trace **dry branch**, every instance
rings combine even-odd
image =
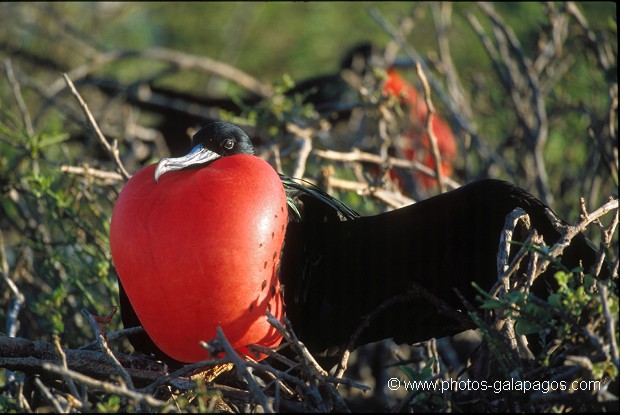
[[[236,83],[246,89],[264,97],[269,97],[272,93],[271,88],[245,72],[228,64],[203,56],[199,56],[164,48],[153,48],[140,51],[134,50],[123,50],[107,52],[100,52],[94,56],[92,60],[83,65],[71,70],[67,75],[73,79],[79,80],[100,68],[120,60],[132,58],[151,59],[162,61],[175,65],[180,70],[198,70],[216,75]],[[61,86],[57,84],[50,89],[53,95],[61,90]]]
[[[58,355],[53,344],[42,341],[32,341],[21,338],[12,338],[5,336],[0,336],[0,349],[3,353],[0,357],[0,367],[15,371],[20,371],[35,374],[45,374],[44,364],[62,365],[62,359]],[[66,359],[68,368],[94,378],[104,380],[118,375],[118,370],[101,351],[69,349],[63,349]],[[136,384],[145,384],[153,382],[158,378],[166,373],[164,365],[142,357],[132,356],[126,354],[114,353],[116,357]]]
[[[108,382],[99,381],[74,370],[64,368],[50,363],[44,362],[41,367],[46,371],[59,375],[71,377],[75,381],[85,384],[93,389],[130,398],[134,400],[138,403],[143,403],[155,408],[163,409],[165,408],[169,411],[176,412],[173,407],[166,402],[156,399],[150,395],[131,390],[123,386],[119,386]]]
[[[603,216],[613,210],[618,210],[618,199],[610,197],[609,201],[591,213],[587,213],[584,209],[581,220],[573,226],[569,226],[564,234],[550,249],[547,257],[544,261],[540,271],[543,272],[550,263],[552,258],[556,258],[561,255],[566,247],[569,246],[573,238],[580,233],[584,232],[588,225],[598,220]]]
[[[20,85],[15,76],[12,64],[10,59],[6,59],[4,62],[5,70],[7,79],[12,88],[14,97],[18,105],[18,106],[24,127],[28,135],[30,136],[34,135],[34,130],[31,117],[27,106],[25,102],[22,94]]]
[[[114,183],[123,181],[126,179],[120,174],[115,172],[111,172],[103,170],[96,169],[88,166],[73,166],[63,165],[59,167],[63,173],[72,174],[83,176],[88,178],[92,177],[93,178],[102,180],[107,183]]]
[[[120,158],[117,142],[116,139],[111,145],[107,140],[98,125],[88,106],[75,87],[73,83],[67,74],[62,74],[71,92],[77,100],[80,106],[101,143],[109,154],[112,159],[115,163],[120,173],[124,179],[128,180],[131,176],[125,168]]]
[[[217,330],[217,335],[218,345],[222,347],[228,357],[235,365],[237,372],[241,374],[247,383],[249,391],[266,413],[273,413],[274,411],[272,403],[267,398],[256,381],[253,376],[248,370],[244,362],[230,344],[224,334],[222,329],[218,325]]]
[[[437,142],[437,138],[432,127],[432,122],[435,115],[435,109],[431,97],[431,89],[429,83],[420,63],[416,62],[416,69],[417,73],[423,85],[424,97],[428,112],[426,118],[425,131],[429,138],[431,146],[431,150],[435,165],[435,175],[439,184],[439,190],[441,194],[446,191],[442,170],[441,157]]]
[[[389,157],[385,159],[376,154],[361,151],[357,149],[355,149],[349,152],[341,152],[330,150],[313,150],[313,154],[326,159],[347,162],[366,162],[381,165],[387,162],[390,166],[408,168],[425,174],[432,178],[436,178],[436,174],[433,170],[419,162],[410,160],[393,157]],[[461,186],[459,183],[449,178],[445,178],[445,182],[450,188],[455,189]]]

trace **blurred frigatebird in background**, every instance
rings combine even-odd
[[[376,151],[380,146],[372,136],[376,136],[376,128],[371,120],[359,125],[349,122],[354,111],[365,106],[358,90],[360,85],[377,89],[387,98],[395,99],[396,105],[401,106],[403,115],[398,118],[398,129],[393,135],[398,137],[391,147],[391,155],[420,162],[433,170],[435,162],[431,149],[430,140],[425,129],[428,110],[423,96],[399,71],[413,67],[410,59],[392,59],[389,63],[384,59],[382,51],[370,42],[363,42],[353,46],[344,54],[336,71],[298,81],[290,88],[284,91],[284,96],[290,98],[297,97],[300,103],[312,105],[319,119],[328,121],[332,126],[329,138],[320,142],[325,148],[349,151],[353,146],[366,151]],[[190,140],[186,139],[189,130],[219,119],[225,113],[240,116],[267,98],[251,93],[247,93],[235,99],[210,97],[195,91],[182,91],[160,86],[153,82],[142,82],[124,85],[114,80],[89,77],[82,82],[93,84],[101,91],[112,96],[121,96],[130,104],[159,116],[154,126],[163,136],[170,153],[174,158],[190,151]],[[446,119],[436,112],[433,116],[432,127],[439,149],[443,174],[450,177],[459,147]],[[407,173],[393,167],[390,171],[391,178],[399,183],[402,189],[409,193],[414,185],[426,190],[437,184],[435,179],[419,173],[415,174],[416,184],[411,183]],[[268,137],[261,137],[260,126],[249,133],[254,145],[264,145]],[[384,72],[384,77],[378,76],[374,68]]]

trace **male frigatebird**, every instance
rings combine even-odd
[[[399,129],[399,139],[394,142],[392,152],[399,157],[420,162],[431,169],[435,168],[435,159],[432,152],[431,142],[426,130],[426,123],[429,111],[423,94],[402,76],[398,69],[414,67],[411,59],[394,59],[390,62],[385,62],[380,49],[370,42],[362,42],[350,48],[341,60],[339,70],[335,73],[318,76],[301,81],[285,93],[290,96],[301,95],[304,103],[311,103],[321,115],[335,120],[350,117],[352,109],[362,105],[359,94],[351,84],[359,84],[368,87],[364,81],[373,68],[385,69],[385,76],[380,85],[383,96],[397,100],[404,113],[394,125]],[[435,111],[432,116],[430,127],[434,135],[441,159],[441,170],[446,177],[453,173],[453,165],[458,152],[457,142],[448,123],[439,111]],[[423,189],[429,190],[436,186],[436,179],[421,173],[416,173],[416,183]],[[404,189],[412,188],[401,172],[392,167],[389,172],[391,177]],[[333,149],[344,146],[349,149],[353,144],[349,133],[345,143],[336,144],[332,142],[327,145]],[[354,145],[364,148],[364,144],[359,142]],[[374,75],[371,82],[378,82]]]
[[[224,273],[234,264],[240,272],[231,276],[224,301],[230,301],[237,289],[247,294],[246,287],[264,267],[273,271],[280,281],[266,280],[255,292],[256,306],[269,302],[273,313],[283,299],[285,312],[298,336],[313,352],[321,352],[345,344],[367,315],[390,299],[408,292],[414,284],[456,310],[464,310],[463,302],[456,292],[471,304],[478,305],[472,281],[488,291],[497,280],[497,256],[501,232],[507,215],[517,207],[523,208],[547,244],[553,244],[560,236],[547,215],[556,216],[543,203],[527,192],[507,182],[496,180],[482,180],[396,210],[372,216],[361,216],[342,203],[316,188],[307,188],[284,176],[278,176],[286,193],[286,202],[281,202],[281,189],[273,188],[270,195],[253,193],[240,204],[228,204],[225,213],[209,226],[219,228],[217,235],[195,216],[209,214],[209,205],[244,192],[254,192],[247,182],[265,182],[260,176],[273,174],[261,167],[253,171],[242,169],[243,178],[230,175],[225,178],[219,194],[211,194],[206,180],[215,180],[224,160],[239,160],[239,166],[255,157],[248,136],[239,128],[226,122],[215,122],[198,131],[192,139],[193,151],[185,157],[162,159],[156,167],[150,165],[140,187],[128,187],[137,175],[123,189],[113,213],[111,235],[112,255],[121,280],[120,291],[122,318],[126,327],[138,326],[147,312],[141,309],[153,289],[134,288],[124,291],[133,278],[125,264],[136,259],[145,263],[157,258],[163,263],[173,263],[166,270],[150,267],[146,277],[163,287],[170,278],[180,282],[170,299],[154,306],[162,315],[173,312],[177,321],[190,318],[197,298],[208,295],[215,309],[228,306],[210,292],[197,293],[196,279],[183,283],[184,275],[194,272],[185,263],[197,264],[199,278],[210,279]],[[465,329],[452,316],[439,312],[436,303],[422,295],[387,307],[362,334],[357,345],[387,338],[409,343],[457,333]],[[252,246],[239,248],[240,238],[227,237],[227,228],[235,225],[237,216],[246,211],[257,212],[252,218],[266,224],[247,228],[247,238],[264,228],[273,242],[268,251],[252,252]],[[149,316],[146,333],[130,338],[136,349],[187,362],[192,360],[170,348],[164,354],[158,346],[169,328]],[[565,249],[562,261],[568,268],[593,265],[596,254],[581,234]],[[151,192],[168,181],[167,191],[192,181],[181,193],[161,194],[147,202],[141,191]],[[156,211],[185,203],[206,208],[194,212]],[[188,245],[179,241],[189,240],[189,244],[203,244],[202,238],[217,238],[203,251],[186,252]],[[267,215],[279,214],[284,203],[288,212],[286,229]],[[214,334],[205,330],[201,324],[185,325],[208,341]],[[166,216],[178,216],[156,230],[149,222]],[[134,238],[131,253],[125,250],[131,232],[142,232],[144,240]],[[272,334],[264,335],[265,344],[273,345],[280,339]],[[272,211],[263,207],[264,200],[277,200]],[[188,223],[180,235],[175,227],[179,222]],[[251,312],[253,307],[243,302],[241,312]],[[166,198],[182,198],[176,205],[167,203]],[[197,173],[211,170],[213,174],[201,176]],[[538,282],[540,291],[545,291],[544,282]],[[126,211],[138,207],[143,213]],[[171,343],[182,343],[184,339],[173,339]],[[169,303],[176,304],[171,311]]]

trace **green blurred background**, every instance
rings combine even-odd
[[[426,17],[418,22],[412,44],[423,54],[437,46],[428,5],[417,2],[163,2],[152,3],[110,2],[88,3],[72,2],[51,4],[34,3],[23,5],[6,3],[1,6],[4,37],[10,37],[10,43],[27,49],[54,51],[54,45],[61,50],[60,39],[48,35],[58,31],[64,20],[79,30],[83,40],[108,50],[160,46],[218,59],[238,67],[268,83],[286,73],[297,79],[313,76],[319,72],[336,70],[340,58],[345,50],[356,42],[369,39],[382,46],[391,38],[369,15],[369,9],[374,8],[392,22],[414,11]],[[497,11],[513,29],[526,48],[534,47],[540,24],[544,22],[544,4],[532,2],[506,2],[494,4]],[[485,55],[464,18],[465,10],[480,14],[472,3],[454,3],[454,15],[451,39],[453,43],[453,58],[459,68],[468,62],[483,59]],[[616,13],[615,2],[583,2],[580,7],[594,30],[607,29]]]
[[[183,2],[132,3],[102,2],[92,3],[73,2],[49,4],[41,3],[20,4],[2,3],[0,10],[3,43],[16,47],[52,55],[60,58],[78,51],[63,48],[63,39],[57,35],[65,22],[80,32],[75,34],[87,44],[95,45],[104,50],[165,47],[221,60],[246,71],[265,82],[272,82],[286,73],[294,79],[301,79],[337,69],[339,60],[347,48],[360,41],[370,40],[384,46],[391,38],[368,13],[371,8],[379,11],[386,19],[395,22],[404,15],[417,14],[415,37],[410,41],[422,55],[437,48],[429,5],[418,2]],[[464,79],[487,57],[464,17],[464,12],[480,13],[472,3],[454,3],[453,24],[449,35],[455,63]],[[497,11],[513,29],[526,49],[535,47],[539,27],[544,21],[544,4],[532,2],[495,3]],[[616,5],[612,2],[580,2],[580,7],[594,30],[608,30],[616,13]],[[66,63],[79,63],[79,54]]]

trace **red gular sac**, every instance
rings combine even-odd
[[[253,155],[239,154],[221,158],[204,167],[170,172],[162,176],[157,184],[154,179],[155,164],[141,170],[126,183],[114,207],[110,233],[111,252],[120,279],[133,308],[148,335],[165,354],[181,362],[195,362],[212,357],[198,342],[214,339],[218,325],[235,350],[249,356],[247,346],[251,344],[273,347],[280,343],[282,337],[267,321],[266,310],[279,319],[283,316],[283,303],[277,274],[287,221],[287,206],[285,193],[279,176],[268,163]]]
[[[431,143],[426,130],[428,108],[422,95],[393,68],[387,70],[388,77],[383,88],[385,93],[399,98],[401,103],[409,110],[409,127],[397,147],[402,156],[410,160],[417,160],[435,171],[435,159],[432,153]],[[441,170],[444,176],[450,176],[453,171],[453,163],[457,155],[457,145],[453,134],[447,122],[435,113],[431,120],[431,127],[437,141],[438,148],[441,158]],[[436,185],[437,181],[425,174],[416,172],[416,177],[424,188],[428,189]],[[392,170],[391,175],[393,180],[400,181],[397,173]]]

